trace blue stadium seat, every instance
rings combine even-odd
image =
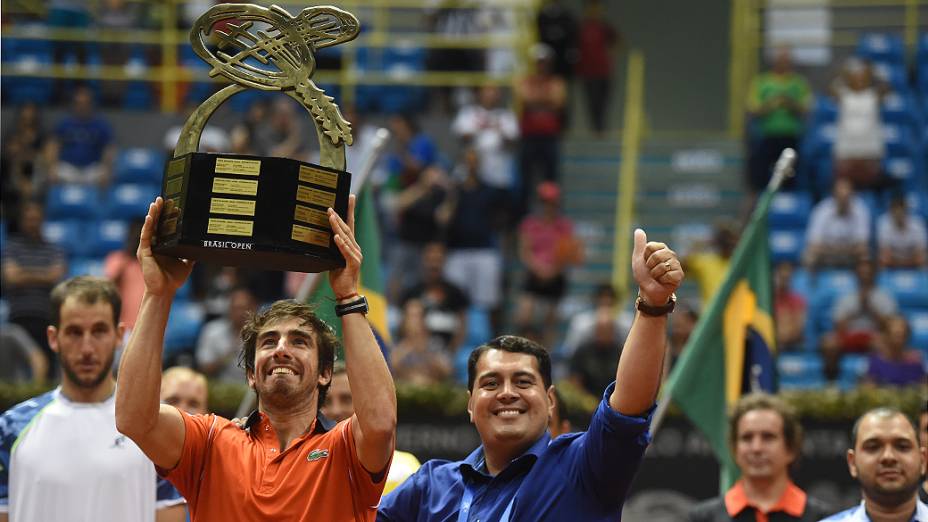
[[[901,308],[923,308],[928,309],[928,270],[885,270],[878,275],[878,285],[892,294]]]
[[[195,347],[198,335],[205,318],[205,313],[201,304],[192,302],[180,301],[174,303],[170,313],[164,339],[165,357],[176,354],[181,351]]]
[[[808,124],[812,127],[818,127],[818,126],[831,123],[832,124],[837,120],[838,112],[838,108],[835,100],[831,97],[823,95],[816,95],[815,100],[811,109]]]
[[[777,228],[798,227],[804,227],[809,219],[812,204],[811,197],[808,193],[792,192],[778,192],[772,199],[768,217],[768,221],[771,227]]]
[[[912,158],[903,156],[889,156],[884,159],[883,166],[884,171],[888,177],[897,182],[908,191],[917,189],[921,179],[916,163]]]
[[[92,218],[98,215],[100,205],[98,191],[96,187],[84,185],[61,184],[53,186],[47,191],[45,212],[48,219],[61,219]]]
[[[72,256],[82,256],[87,254],[89,250],[85,238],[86,222],[79,220],[72,219],[68,220],[46,220],[42,226],[42,234],[45,240],[60,247],[68,254]]]
[[[904,64],[899,64],[882,61],[873,63],[873,69],[875,76],[890,86],[893,91],[909,94],[911,90],[908,83],[908,75]]]
[[[820,356],[816,353],[783,353],[778,355],[777,362],[780,389],[786,390],[793,389],[805,389],[820,388],[824,385],[823,364]]]
[[[808,300],[812,294],[812,283],[810,275],[807,270],[798,265],[793,271],[790,286],[792,290],[798,293]]]
[[[104,259],[100,258],[75,257],[68,260],[68,278],[83,275],[88,275],[104,277]]]
[[[884,100],[882,107],[882,120],[887,123],[904,125],[912,132],[916,132],[923,126],[924,118],[921,110],[917,101],[913,95],[899,92],[891,92]]]
[[[920,349],[928,355],[928,310],[915,310],[905,314],[908,321],[911,332],[909,343],[912,347]]]
[[[165,161],[164,153],[160,150],[152,148],[128,148],[120,150],[117,156],[114,167],[114,183],[118,184],[125,183],[135,183],[160,184]]]
[[[799,263],[804,244],[804,230],[797,228],[793,229],[771,230],[769,233],[769,242],[771,253],[771,257],[774,264],[785,261],[795,263]]]
[[[126,183],[113,186],[110,190],[108,201],[107,216],[116,219],[130,219],[143,218],[147,213],[148,205],[160,192],[160,186],[151,184]]]
[[[808,315],[806,329],[806,337],[810,347],[815,347],[820,335],[831,330],[832,324],[832,308],[837,298],[855,290],[857,286],[856,278],[851,270],[823,270],[811,276],[812,286],[812,292],[809,296]]]
[[[32,77],[27,75],[49,68],[52,64],[51,50],[39,46],[35,48],[25,47],[16,54],[3,51],[3,67],[8,71],[16,72],[17,76],[4,76],[3,97],[6,102],[12,105],[18,105],[30,102],[40,105],[50,103],[52,95],[53,85],[52,79]]]
[[[838,386],[843,390],[850,390],[858,386],[859,382],[866,373],[868,368],[868,361],[867,356],[854,354],[844,354],[840,360],[838,380]]]
[[[919,146],[914,134],[907,128],[900,125],[887,123],[883,125],[884,140],[886,145],[886,152],[888,156],[901,156],[910,157],[914,155],[918,152]]]
[[[128,233],[129,223],[123,220],[105,219],[99,221],[93,226],[89,228],[90,232],[87,240],[90,246],[90,252],[97,256],[104,256],[113,251],[124,250],[126,243],[126,237]]]
[[[901,65],[905,63],[905,51],[901,34],[889,33],[866,33],[861,36],[858,42],[857,54],[866,59],[873,62],[888,62]]]

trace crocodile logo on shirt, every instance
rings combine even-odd
[[[307,461],[311,462],[325,458],[327,458],[329,454],[328,450],[324,449],[315,449],[310,451],[307,457]]]

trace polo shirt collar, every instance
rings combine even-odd
[[[484,454],[484,446],[481,445],[465,458],[459,465],[459,470],[470,477],[479,476],[485,479],[491,478],[486,469]],[[522,454],[511,461],[509,466],[500,473],[500,476],[515,464],[525,465],[530,466],[539,459],[551,441],[550,433],[546,430],[539,439]]]
[[[805,508],[807,497],[806,493],[789,480],[785,490],[781,497],[773,507],[767,513],[782,512],[794,517],[800,517],[803,513]],[[749,500],[746,496],[743,485],[743,481],[739,480],[725,495],[725,504],[727,513],[733,518],[749,507],[757,509]]]
[[[316,421],[314,425],[313,433],[324,433],[329,431],[335,427],[337,423],[334,421],[327,418],[319,411],[317,411]],[[252,427],[257,425],[264,421],[267,421],[267,416],[259,411],[255,410],[247,417],[244,428],[250,432]]]

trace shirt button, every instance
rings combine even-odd
[[[265,426],[265,431],[269,431],[269,426]]]
[[[277,450],[274,448],[273,447],[270,451],[272,452],[270,453],[275,453]]]

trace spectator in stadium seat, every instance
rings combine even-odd
[[[567,101],[567,85],[563,77],[553,72],[553,53],[550,47],[543,44],[536,44],[531,51],[534,62],[534,71],[518,81],[516,91],[522,111],[519,116],[521,139],[519,155],[519,173],[522,190],[519,202],[518,216],[523,216],[528,212],[531,196],[537,185],[543,181],[555,182],[559,181],[560,161],[560,143],[564,128],[564,113]]]
[[[42,349],[48,361],[48,379],[55,379],[57,375],[57,362],[49,345],[47,330],[52,315],[48,292],[67,274],[67,264],[64,251],[57,246],[49,243],[42,236],[42,226],[44,219],[43,207],[37,202],[29,201],[23,205],[20,220],[20,233],[9,238],[2,252],[2,270],[3,294],[9,305],[9,321],[22,327]]]
[[[802,343],[807,316],[807,304],[804,296],[792,289],[791,284],[793,269],[792,263],[784,261],[777,264],[774,274],[774,301],[775,337],[778,350],[797,350]]]
[[[727,272],[731,257],[738,243],[739,233],[736,223],[727,220],[723,220],[716,223],[713,228],[711,248],[706,248],[700,244],[694,245],[694,251],[684,256],[684,268],[696,281],[700,291],[700,296],[703,306],[707,305],[723,281]]]
[[[497,331],[502,323],[500,306],[502,289],[503,259],[499,237],[504,234],[509,200],[505,191],[486,185],[479,177],[479,169],[482,159],[474,148],[467,148],[464,153],[464,162],[454,173],[454,180],[449,188],[447,196],[436,212],[436,220],[447,236],[448,255],[445,270],[445,277],[464,291],[472,304],[489,313],[493,330]]]
[[[178,408],[192,415],[205,415],[208,411],[208,383],[205,375],[187,367],[176,366],[167,369],[162,374],[160,397],[161,402]]]
[[[421,385],[427,385],[446,382],[451,375],[453,368],[450,353],[440,338],[433,335],[427,327],[425,307],[419,299],[408,299],[403,306],[403,314],[397,340],[391,352],[391,365],[394,377],[397,381]]]
[[[288,98],[275,98],[270,107],[268,117],[256,124],[252,138],[255,143],[255,147],[259,155],[265,156],[291,158],[308,162],[310,152],[307,146],[309,142],[305,136],[300,118],[305,114],[303,109],[294,101]]]
[[[242,382],[245,376],[245,371],[238,360],[241,344],[240,334],[249,317],[257,312],[257,303],[251,291],[245,287],[237,287],[230,292],[227,314],[223,317],[217,318],[205,324],[199,337],[196,348],[196,358],[198,367],[208,376],[227,382]]]
[[[926,467],[925,446],[921,444],[916,428],[907,416],[895,408],[881,407],[867,412],[855,422],[851,435],[852,448],[847,450],[847,464],[850,475],[859,482],[863,499],[859,505],[825,518],[822,522],[850,522],[876,520],[895,521],[915,521],[928,520],[928,505],[920,501],[917,491]]]
[[[812,92],[805,78],[793,69],[791,49],[787,47],[779,47],[773,52],[771,69],[755,77],[749,89],[747,108],[750,116],[754,121],[759,138],[756,144],[752,146],[749,162],[749,188],[755,196],[764,190],[771,177],[772,169],[783,150],[787,148],[799,150],[798,144],[804,129],[804,118],[810,107],[813,100]]]
[[[619,306],[617,294],[614,287],[609,283],[603,282],[594,287],[591,297],[591,307],[575,314],[571,317],[560,354],[567,358],[571,357],[581,345],[592,339],[596,328],[597,318],[602,311],[606,311],[613,319],[615,331],[624,338],[631,324],[632,317],[622,311]]]
[[[41,114],[36,104],[29,102],[19,107],[13,127],[3,137],[0,167],[0,215],[8,223],[13,225],[12,229],[17,230],[21,204],[31,199],[42,199],[45,193],[48,145],[48,139],[43,128]]]
[[[481,446],[460,462],[432,460],[380,502],[378,521],[439,520],[571,520],[590,522],[618,520],[630,486],[650,438],[647,431],[660,381],[669,300],[684,276],[674,253],[661,242],[648,242],[645,232],[637,229],[631,263],[641,298],[638,306],[645,310],[636,317],[611,384],[607,387],[586,432],[563,435],[552,441],[548,429],[555,402],[548,349],[523,337],[509,336],[497,337],[472,351],[468,361],[468,413],[481,439]]]
[[[122,313],[120,320],[130,333],[134,326],[144,289],[144,283],[141,266],[134,252],[137,246],[143,222],[139,220],[133,220],[127,229],[126,241],[124,250],[110,252],[104,259],[104,275],[115,283],[118,289],[123,302]]]
[[[538,11],[537,19],[538,37],[540,42],[552,51],[551,68],[552,72],[569,81],[573,76],[577,59],[578,26],[572,10],[563,0],[546,0]]]
[[[909,346],[910,330],[908,323],[904,317],[897,315],[888,318],[883,322],[880,338],[875,351],[869,357],[868,369],[864,378],[865,382],[882,386],[898,386],[915,385],[925,383],[925,371],[923,353]]]
[[[621,45],[621,36],[607,20],[603,2],[599,0],[587,0],[578,33],[578,50],[575,69],[576,75],[582,84],[591,127],[598,137],[602,138],[607,128],[607,118],[609,114],[609,102],[613,91],[611,81],[613,65],[613,50]]]
[[[417,123],[411,115],[399,115],[391,118],[390,123],[395,150],[386,155],[388,175],[387,185],[381,193],[381,202],[388,216],[385,225],[385,232],[389,237],[394,230],[398,241],[387,242],[387,256],[390,273],[388,288],[388,298],[391,303],[396,303],[405,289],[418,282],[423,248],[429,242],[438,240],[440,236],[439,226],[436,220],[436,211],[446,196],[449,181],[446,173],[437,165],[438,151],[432,139],[425,133],[420,131]]]
[[[826,334],[822,340],[822,352],[825,364],[826,377],[830,380],[837,378],[838,363],[842,353],[868,353],[876,347],[877,338],[885,322],[897,312],[897,303],[891,295],[876,285],[876,267],[871,261],[863,260],[858,262],[855,271],[857,282],[857,288],[841,296],[837,297],[832,309],[832,315],[834,330]]]
[[[882,268],[924,268],[928,262],[928,235],[924,220],[921,216],[908,212],[905,194],[897,193],[891,200],[888,212],[884,214],[878,219],[876,232],[880,264]]]
[[[871,217],[866,205],[855,194],[852,182],[845,178],[838,178],[834,181],[832,196],[817,203],[811,213],[806,233],[806,244],[803,261],[807,268],[814,271],[820,268],[853,267],[861,260],[869,256],[869,248]]]
[[[487,85],[479,88],[477,102],[462,107],[452,123],[452,131],[464,145],[473,148],[479,157],[479,179],[487,185],[494,188],[508,190],[513,187],[513,156],[512,151],[519,138],[519,127],[514,113],[507,107],[501,105],[501,92],[499,87]]]
[[[71,112],[60,120],[56,126],[51,147],[49,173],[51,183],[72,183],[104,186],[109,183],[116,151],[115,147],[112,127],[106,119],[95,110],[93,92],[85,85],[74,90]]]
[[[557,306],[567,290],[567,271],[570,266],[581,262],[583,254],[583,246],[575,236],[572,221],[560,213],[561,192],[558,186],[552,182],[542,182],[537,189],[540,208],[537,214],[528,215],[519,226],[519,257],[526,271],[524,287],[518,299],[515,320],[518,331],[524,333],[539,328],[545,346],[554,346]],[[538,320],[537,315],[542,315],[542,320]]]
[[[882,130],[881,111],[882,100],[889,91],[887,86],[876,81],[873,75],[872,65],[853,56],[847,60],[841,75],[832,83],[831,90],[838,103],[838,117],[833,148],[835,177],[850,179],[856,187],[873,187],[881,182],[881,162],[885,153],[884,135]]]
[[[432,242],[425,246],[422,257],[422,282],[406,290],[400,301],[404,308],[410,300],[418,300],[424,308],[426,327],[433,342],[448,354],[454,354],[463,344],[466,339],[468,328],[467,313],[470,303],[466,293],[459,287],[448,280],[445,276],[446,267],[445,263],[446,251],[444,245],[438,242]]]
[[[611,370],[611,361],[619,359],[625,339],[621,330],[617,329],[613,315],[609,309],[598,310],[594,326],[593,337],[582,344],[572,356],[570,360],[570,379],[578,386],[594,396],[608,385],[614,377]]]
[[[741,478],[724,495],[705,501],[691,510],[689,517],[690,522],[717,522],[743,520],[799,521],[817,521],[831,512],[824,503],[808,495],[791,481],[788,470],[800,457],[802,446],[802,427],[796,412],[780,398],[764,393],[752,393],[741,397],[737,402],[729,419],[728,432],[730,446],[735,462],[741,473]]]
[[[191,273],[191,262],[152,254],[151,239],[164,203],[160,196],[150,205],[138,251],[146,278],[146,290],[136,327],[121,360],[116,405],[116,427],[135,441],[186,498],[194,520],[267,519],[373,520],[393,451],[396,422],[396,396],[392,379],[366,317],[367,302],[358,296],[362,254],[354,238],[355,196],[349,196],[347,224],[330,208],[329,225],[335,232],[334,241],[347,262],[345,267],[328,272],[330,286],[337,297],[336,312],[341,321],[348,372],[366,383],[354,391],[355,414],[348,420],[333,425],[319,413],[331,377],[338,340],[331,328],[314,314],[310,306],[293,301],[278,301],[251,319],[243,330],[242,356],[249,385],[256,391],[259,409],[249,416],[243,431],[232,422],[213,415],[194,417],[168,405],[159,405],[163,335],[175,293]]]
[[[118,323],[121,301],[114,285],[106,279],[80,275],[62,282],[52,290],[50,300],[51,316],[47,330],[48,340],[62,364],[61,385],[55,389],[11,408],[0,417],[0,520],[35,520],[156,521],[156,511],[168,510],[183,515],[179,497],[156,496],[156,483],[151,462],[135,444],[117,431],[114,413],[116,382],[112,375],[112,360],[123,333],[123,325]]]
[[[204,375],[189,368],[181,366],[177,366],[166,369],[162,374],[160,397],[161,403],[176,407],[192,415],[204,415],[208,413],[208,383]],[[158,477],[157,484],[159,494],[171,498],[182,498],[180,494],[167,479]],[[176,522],[187,520],[186,508],[177,508]],[[176,520],[166,518],[159,514],[156,522],[167,522]]]

